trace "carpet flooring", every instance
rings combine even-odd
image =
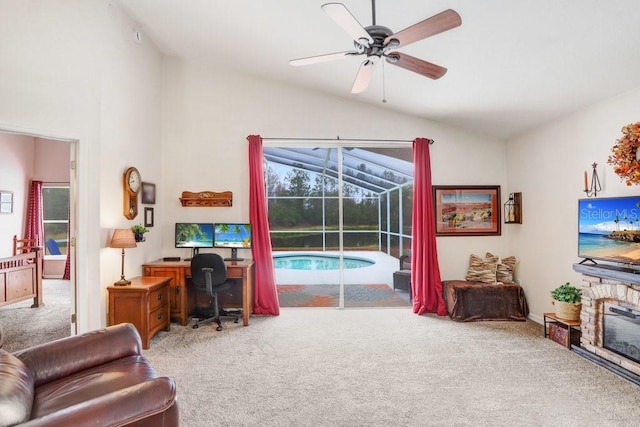
[[[289,308],[300,307],[337,307],[339,303],[339,285],[277,285],[280,306]],[[383,284],[372,284],[370,285],[345,285],[345,307],[409,307],[408,293],[396,292],[387,285]]]
[[[36,308],[31,308],[34,299],[27,300],[6,306],[0,307],[0,325],[2,325],[4,342],[3,349],[7,351],[12,352],[57,339],[69,336],[71,329],[70,317],[71,313],[71,286],[70,281],[45,279],[43,283],[43,306]]]
[[[305,309],[283,308],[279,316],[252,316],[249,327],[226,321],[224,331],[216,332],[214,324],[197,328],[172,324],[170,332],[159,332],[146,352],[158,374],[174,377],[177,385],[182,427],[222,426],[267,427],[333,426],[347,427],[429,426],[554,427],[637,426],[640,419],[640,393],[637,386],[579,356],[544,336],[542,325],[532,322],[455,322],[448,318],[431,315],[419,316],[405,308],[363,309],[358,308],[341,310],[323,308]]]

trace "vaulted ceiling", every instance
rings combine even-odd
[[[448,68],[448,72],[436,81],[390,64],[378,64],[368,90],[356,95],[350,93],[362,56],[350,57],[337,61],[294,68],[287,62],[292,59],[353,49],[352,38],[320,9],[325,0],[184,0],[117,0],[139,25],[143,38],[149,38],[167,55],[209,61],[261,77],[272,79],[441,122],[505,140],[597,102],[640,87],[640,7],[636,0],[428,0],[376,0],[376,23],[396,32],[447,9],[455,9],[463,19],[461,26],[414,43],[399,50],[405,53]],[[344,0],[344,4],[363,27],[372,24],[371,0]]]

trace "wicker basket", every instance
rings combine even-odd
[[[576,321],[580,319],[581,303],[571,303],[552,300],[552,303],[555,307],[555,312],[556,316],[562,319],[567,320]]]

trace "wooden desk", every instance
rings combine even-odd
[[[132,279],[130,285],[122,286],[108,286],[109,301],[108,326],[115,325],[121,323],[132,323],[140,333],[143,349],[149,349],[150,339],[161,330],[170,331],[169,290],[170,277],[137,277]]]
[[[170,277],[170,301],[171,317],[179,319],[181,325],[186,326],[190,316],[197,304],[198,298],[198,292],[188,280],[191,276],[190,261],[156,261],[143,265],[143,275],[148,276],[155,276]],[[248,260],[237,262],[226,262],[228,278],[242,279],[241,293],[242,301],[226,301],[221,294],[220,302],[223,306],[243,309],[243,326],[249,326],[249,317],[253,309],[253,261]]]

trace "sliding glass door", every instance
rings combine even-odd
[[[270,227],[281,306],[369,307],[390,306],[408,306],[408,296],[393,290],[392,274],[398,268],[398,258],[410,245],[410,205],[408,225],[404,213],[410,200],[413,166],[411,160],[411,148],[406,146],[380,147],[348,147],[335,145],[319,147],[295,146],[265,146],[265,184],[267,188]]]

